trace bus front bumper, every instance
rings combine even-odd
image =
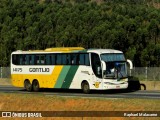
[[[109,83],[109,81],[107,84],[107,82],[103,84],[103,89],[107,89],[105,90],[110,89],[124,89],[128,88],[128,82],[120,83],[115,83],[117,84],[113,83]]]

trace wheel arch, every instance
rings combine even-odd
[[[37,79],[33,79],[32,81],[32,85],[34,81],[38,81],[39,82]]]
[[[33,79],[32,81],[32,85],[34,81],[37,81],[39,85],[39,89],[41,85],[38,79]]]
[[[90,87],[90,85],[89,81],[85,80],[82,80],[81,85],[81,89],[83,84],[83,83],[87,82],[89,85]]]

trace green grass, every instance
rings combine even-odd
[[[41,93],[35,94],[31,94],[11,93],[0,93],[1,98],[0,101],[0,111],[156,111],[160,110],[160,104],[159,100],[153,99],[115,99],[95,98],[87,98],[73,97],[69,97],[47,96]],[[147,117],[141,118],[136,118],[130,117],[132,118],[120,117],[122,118],[109,117],[109,118],[106,119],[114,120],[126,120],[130,119],[141,120],[146,120],[146,119],[150,120],[152,118],[148,119]],[[84,117],[83,120],[97,120],[101,119],[102,120],[107,120],[103,117],[99,118],[97,117],[92,118]],[[70,120],[70,119],[74,120],[75,119],[80,120],[78,119],[82,120],[82,118],[65,118],[66,119]],[[61,118],[54,118],[54,120],[56,119],[57,120],[64,119],[63,117],[59,117]],[[159,120],[157,118],[153,118],[155,119]],[[48,120],[52,119],[48,118]]]

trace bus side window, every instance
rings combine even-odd
[[[78,64],[82,65],[85,65],[85,54],[80,54],[80,63]]]
[[[34,57],[35,59],[34,55],[29,55],[29,63],[30,65],[34,65],[35,63]]]
[[[82,65],[87,65],[88,67],[89,63],[89,54],[80,54],[79,60],[79,64]]]
[[[12,62],[14,65],[18,65],[19,61],[19,56],[17,54],[13,54],[12,57]]]
[[[20,62],[19,65],[23,65],[23,55],[19,55]]]
[[[51,65],[51,55],[46,55],[46,65]]]
[[[26,55],[22,55],[22,65],[25,65],[26,63]]]
[[[55,54],[50,54],[46,55],[46,64],[49,65],[55,65]]]
[[[24,65],[27,65],[27,55],[25,55],[23,59]]]
[[[71,54],[71,64],[74,65],[79,65],[79,54],[73,53],[75,54]]]
[[[62,65],[66,65],[67,63],[67,54],[63,54],[61,55],[62,61]]]
[[[80,63],[80,54],[76,54],[76,65],[79,65]]]
[[[67,65],[71,65],[71,54],[67,54],[67,59],[66,62],[67,60]]]
[[[38,55],[34,56],[36,57],[36,64],[39,65],[40,63],[40,56]]]
[[[62,61],[61,56],[62,58],[61,54],[57,54],[57,55],[56,59],[57,57],[56,62],[57,65],[61,65],[61,59]]]
[[[26,60],[25,65],[29,65],[29,55],[26,55]]]
[[[90,65],[89,58],[89,54],[85,54],[85,65],[89,66]]]
[[[71,63],[72,65],[76,64],[76,59],[75,54],[71,54]]]
[[[56,65],[56,61],[57,55],[56,54],[52,54],[51,58],[52,62],[51,63],[52,65]]]
[[[44,65],[45,63],[45,55],[41,55],[40,58],[40,64]]]

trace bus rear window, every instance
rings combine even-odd
[[[20,58],[19,60],[19,55],[15,54],[13,54],[12,57],[12,63],[15,65],[19,65],[20,61],[19,62]]]

